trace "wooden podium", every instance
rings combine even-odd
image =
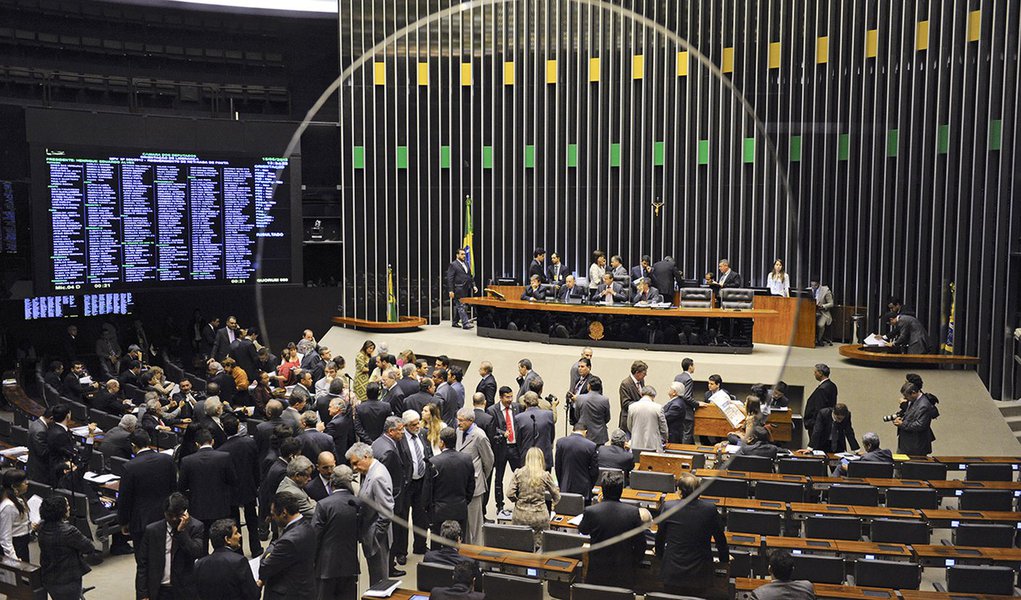
[[[724,438],[735,429],[715,404],[696,408],[695,416],[694,435],[703,436],[718,438]],[[792,440],[793,427],[791,410],[785,411],[772,411],[766,420],[774,442],[788,442]]]

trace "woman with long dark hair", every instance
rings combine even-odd
[[[767,285],[772,295],[776,296],[789,297],[790,293],[790,282],[788,274],[786,273],[783,261],[778,258],[774,262],[772,269],[767,277]]]
[[[25,472],[15,468],[4,469],[0,477],[0,535],[0,547],[8,558],[16,559],[26,562],[30,561],[29,547],[31,528],[28,506],[23,498],[28,489],[27,476]]]
[[[375,343],[370,340],[366,340],[359,351],[356,355],[355,362],[354,393],[359,402],[366,399],[366,387],[369,381],[371,358],[376,348]]]
[[[42,524],[38,532],[38,540],[40,551],[40,573],[43,586],[52,600],[80,600],[82,592],[82,576],[91,571],[83,555],[96,552],[94,545],[75,527],[68,523],[70,507],[65,496],[55,495],[45,499],[40,508]]]

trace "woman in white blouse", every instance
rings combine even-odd
[[[780,259],[776,259],[774,263],[773,268],[767,278],[767,285],[772,295],[776,296],[789,297],[789,276],[785,271],[783,263]]]
[[[15,468],[10,468],[3,471],[0,477],[0,531],[0,547],[6,557],[26,562],[30,561],[29,550],[31,527],[28,507],[23,498],[28,489],[27,476],[25,472]]]
[[[588,285],[591,290],[595,290],[602,281],[603,276],[606,271],[606,256],[604,252],[600,250],[596,250],[593,254],[593,262],[589,269]]]

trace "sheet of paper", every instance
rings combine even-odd
[[[43,498],[37,495],[32,495],[27,501],[26,503],[29,509],[30,517],[30,521],[35,524],[41,523],[41,518],[39,510],[43,501]]]
[[[568,523],[577,526],[580,524],[584,515],[577,515],[568,520]]]
[[[725,416],[732,427],[736,427],[744,420],[745,416],[738,404],[730,398],[728,394],[721,389],[710,397],[710,403],[716,405]]]
[[[28,448],[24,446],[17,446],[0,451],[0,455],[7,457],[13,457],[29,452]]]
[[[734,454],[740,449],[740,445],[728,444],[725,449],[725,452],[729,454]]]
[[[100,475],[90,471],[85,473],[83,478],[88,481],[101,485],[114,481],[119,480],[120,477],[111,473]]]
[[[253,558],[249,560],[249,565],[254,578],[257,582],[259,579],[259,575],[261,555],[260,557]]]
[[[875,334],[871,334],[866,337],[864,344],[866,346],[886,346],[890,344],[884,339],[882,337]]]

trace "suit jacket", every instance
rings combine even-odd
[[[381,551],[390,547],[391,543],[391,522],[387,515],[392,514],[395,504],[390,476],[385,466],[377,460],[373,460],[367,472],[363,475],[358,497],[364,500],[362,507],[362,526],[361,541],[365,557],[376,556]],[[374,506],[382,507],[385,512],[378,512]]]
[[[694,382],[691,373],[683,372],[674,377],[674,381],[684,384],[684,393],[678,397],[684,402],[685,408],[684,420],[690,421],[694,421],[694,413],[698,406],[698,402],[694,397],[693,392]]]
[[[211,356],[216,337],[217,331],[210,323],[206,323],[201,327],[200,334],[201,338],[200,347],[203,353],[207,356]]]
[[[104,388],[97,392],[88,403],[91,409],[105,412],[111,415],[119,416],[128,413],[130,409],[124,403],[124,397],[120,394],[113,394]]]
[[[278,489],[281,482],[286,476],[286,470],[288,461],[281,457],[277,457],[268,468],[260,484],[259,491],[259,510],[261,519],[265,519],[269,517],[272,500]]]
[[[358,552],[358,543],[360,528],[360,514],[362,503],[356,496],[346,489],[340,489],[318,502],[312,522],[312,528],[315,532],[318,551],[315,564],[315,574],[318,579],[325,579],[357,576],[360,572]]]
[[[288,600],[292,599],[309,600],[315,597],[315,577],[316,535],[306,518],[302,517],[284,528],[282,532],[272,543],[261,559],[259,573],[260,578],[265,584],[264,600]]]
[[[489,439],[486,434],[476,423],[467,432],[457,429],[457,445],[458,451],[470,457],[472,461],[475,482],[474,487],[474,496],[483,495],[487,489],[487,482],[495,464],[494,456]]]
[[[206,447],[202,448],[182,459],[178,484],[181,491],[190,497],[189,513],[201,521],[211,523],[218,519],[230,517],[231,513],[232,488],[237,485],[238,480],[234,468],[232,456],[228,453]]]
[[[235,360],[237,364],[246,374],[250,381],[257,381],[259,373],[259,361],[257,349],[252,341],[246,338],[237,338],[230,348],[229,353]]]
[[[136,592],[139,598],[148,598],[152,600],[159,600],[161,583],[166,563],[166,539],[168,532],[168,523],[165,518],[149,524],[145,529],[139,545],[135,552],[136,566]],[[183,531],[174,531],[171,552],[170,581],[175,590],[175,597],[186,597],[198,595],[193,574],[195,560],[206,555],[206,543],[203,524],[191,518]]]
[[[624,303],[628,301],[628,297],[621,284],[614,282],[611,284],[613,303]],[[595,292],[592,297],[593,302],[604,303],[606,302],[606,298],[603,294],[607,289],[607,285],[604,283],[600,283],[597,287]]]
[[[521,300],[531,300],[542,301],[546,299],[547,295],[546,289],[541,286],[537,288],[534,288],[530,285],[526,285],[520,297]]]
[[[663,413],[667,424],[668,434],[668,443],[683,443],[683,434],[688,408],[684,400],[681,396],[676,396],[668,401],[663,407]]]
[[[257,585],[245,556],[226,547],[222,547],[195,561],[194,570],[194,580],[200,600],[260,600],[261,590]]]
[[[484,600],[486,596],[483,592],[471,591],[465,584],[455,584],[448,587],[434,587],[430,593],[431,600]]]
[[[635,571],[644,556],[646,548],[646,535],[636,535],[605,548],[589,553],[588,583],[628,587],[633,589],[635,582]],[[641,516],[638,507],[616,501],[602,501],[586,508],[578,528],[580,534],[590,536],[592,544],[597,544],[634,529],[642,524]]]
[[[359,440],[365,443],[370,444],[382,434],[386,418],[392,415],[391,407],[388,403],[377,400],[366,400],[358,404],[355,409],[354,429]]]
[[[316,501],[312,499],[304,489],[300,487],[289,477],[285,476],[281,481],[276,491],[276,494],[284,493],[292,495],[298,499],[299,505],[299,511],[305,519],[310,519],[314,516],[314,512],[316,507]]]
[[[62,393],[69,398],[78,402],[82,402],[84,401],[83,397],[87,390],[85,386],[81,384],[79,375],[69,371],[65,376],[63,382]]]
[[[354,421],[350,416],[340,413],[328,422],[324,429],[324,433],[332,438],[335,451],[335,456],[338,461],[344,460],[347,451],[357,440],[355,432]]]
[[[392,487],[392,494],[395,499],[401,496],[411,479],[412,466],[410,462],[410,456],[406,455],[401,443],[383,434],[372,443],[373,457],[385,466],[390,476]]]
[[[571,273],[565,264],[561,263],[557,265],[549,264],[546,269],[547,282],[557,286],[562,285],[565,281],[567,275]]]
[[[72,459],[77,455],[77,450],[73,436],[69,430],[65,430],[62,426],[56,423],[51,423],[47,429],[46,440],[47,451],[49,458],[48,469],[50,473],[53,473],[57,463],[64,460]]]
[[[574,408],[577,421],[585,427],[586,437],[597,445],[605,444],[609,439],[607,428],[610,418],[610,403],[608,397],[596,392],[589,392],[576,396]]]
[[[629,409],[628,425],[632,434],[631,445],[632,449],[646,449],[661,450],[668,437],[668,428],[662,406],[650,399],[640,401],[631,405]]]
[[[757,588],[752,592],[751,598],[754,600],[815,600],[816,596],[814,586],[810,581],[804,580],[781,581],[774,579],[772,582]]]
[[[521,396],[530,390],[530,383],[541,376],[533,370],[529,370],[524,377],[519,376],[515,379],[519,384],[519,389],[514,399],[520,400]]]
[[[813,430],[819,411],[824,408],[832,408],[836,405],[838,393],[837,386],[829,379],[824,379],[811,394],[806,402],[803,414],[804,425],[806,429],[810,434]]]
[[[651,265],[648,270],[647,270],[640,265],[637,265],[630,268],[629,273],[629,277],[632,282],[644,278],[649,277],[651,280]]]
[[[470,266],[455,259],[448,267],[446,274],[446,283],[448,291],[454,292],[456,300],[457,299],[473,295],[474,287],[473,275],[470,270]]]
[[[261,464],[258,459],[258,449],[255,441],[251,436],[238,434],[228,439],[219,449],[231,456],[233,467],[237,477],[237,483],[231,490],[231,505],[236,506],[244,506],[255,503],[258,496],[258,489],[261,477]]]
[[[508,441],[506,434],[507,425],[506,423],[505,412],[502,403],[498,402],[486,409],[487,413],[494,417],[495,443],[494,449],[501,446],[506,446]],[[516,416],[521,410],[520,403],[516,402],[512,402],[509,406],[512,416]],[[515,444],[517,443],[515,437]]]
[[[673,261],[668,261],[662,260],[652,264],[651,269],[650,278],[654,286],[663,294],[669,297],[672,303],[674,294],[675,284],[679,284],[683,278],[681,273]]]
[[[546,272],[544,266],[544,262],[541,262],[533,258],[529,266],[526,278],[526,285],[530,280],[532,275],[538,275],[540,283],[548,283]]]
[[[43,585],[81,582],[83,575],[92,571],[83,556],[97,551],[94,545],[78,528],[66,521],[58,522],[44,522],[38,530],[38,542],[40,550],[40,574]]]
[[[647,292],[642,292],[636,291],[632,299],[632,303],[636,304],[640,302],[658,303],[663,301],[663,297],[656,287],[651,287]]]
[[[258,451],[257,455],[259,464],[262,465],[271,449],[271,442],[272,434],[276,426],[284,422],[279,416],[274,418],[260,423],[256,425],[254,436]]]
[[[29,423],[27,445],[29,452],[27,467],[28,479],[39,482],[48,484],[52,483],[53,476],[49,468],[49,459],[47,443],[48,425],[42,418],[37,418]]]
[[[436,564],[454,566],[463,563],[467,563],[478,567],[478,562],[471,558],[460,554],[457,549],[447,546],[439,546],[438,549],[427,551],[423,557],[422,562]]]
[[[619,393],[621,409],[621,414],[619,420],[619,428],[629,433],[628,419],[629,407],[634,403],[639,401],[641,397],[639,386],[633,381],[630,375],[622,380],[619,389]]]
[[[308,458],[316,466],[319,454],[326,451],[333,453],[336,459],[340,459],[344,457],[338,457],[333,438],[329,435],[314,429],[306,429],[298,435],[297,439],[302,443],[302,455]]]
[[[400,389],[406,402],[407,398],[410,396],[420,392],[420,384],[417,379],[411,378],[403,377],[397,381],[397,385]]]
[[[864,461],[877,462],[892,463],[894,462],[892,452],[888,449],[879,449],[867,452],[862,456],[860,460]]]
[[[237,392],[237,387],[233,376],[225,371],[221,371],[207,380],[210,383],[216,383],[220,388],[219,398],[223,402],[230,404]]]
[[[931,421],[938,416],[938,411],[925,393],[907,405],[902,416],[902,425],[898,427],[898,452],[905,454],[922,456],[932,453],[932,442],[935,438],[931,428]]]
[[[514,425],[517,438],[519,456],[524,457],[530,448],[537,447],[541,449],[543,453],[547,470],[553,467],[553,443],[555,436],[555,428],[552,412],[535,407],[527,409],[516,416]]]
[[[817,315],[822,317],[827,325],[833,322],[830,310],[834,307],[834,301],[832,293],[828,286],[821,285],[815,292],[816,305],[816,311]]]
[[[924,354],[929,353],[930,349],[927,333],[919,320],[913,316],[901,314],[897,322],[897,337],[893,340],[892,345],[902,352],[910,354]]]
[[[492,446],[497,434],[495,419],[492,415],[485,410],[476,408],[474,409],[475,419],[475,425],[482,430]]]
[[[393,415],[401,416],[405,409],[404,398],[404,394],[400,387],[396,384],[391,388],[387,389],[385,388],[381,390],[380,400],[388,404]]]
[[[442,414],[442,403],[443,399],[432,395],[427,392],[419,391],[404,398],[405,410],[414,410],[421,415],[424,406],[431,403],[436,403]]]
[[[440,453],[432,456],[428,463],[428,472],[424,486],[424,496],[423,505],[429,507],[430,521],[435,524],[448,520],[464,521],[467,517],[467,508],[475,493],[475,469],[472,459],[468,454],[459,452],[453,449],[446,449]]]
[[[575,284],[574,288],[570,288],[565,285],[561,286],[558,291],[558,300],[565,302],[571,299],[578,299],[585,298],[590,291],[579,285]]]
[[[842,422],[838,423],[832,419],[832,408],[824,408],[819,411],[814,424],[810,442],[811,448],[831,453],[839,453],[846,452],[849,444],[851,451],[857,451],[859,447],[852,425],[850,412]]]
[[[610,468],[623,470],[626,479],[635,466],[634,456],[631,451],[621,447],[612,445],[600,445],[597,450],[597,463],[599,468]]]
[[[732,269],[731,269],[726,276],[724,281],[720,282],[720,280],[723,276],[718,276],[716,280],[720,288],[740,288],[743,284],[743,278],[739,273]]]
[[[741,443],[735,455],[741,455],[765,457],[775,461],[778,451],[778,447],[771,443],[767,442],[756,442],[754,443]]]
[[[217,362],[222,363],[230,351],[231,341],[230,337],[232,332],[226,327],[222,327],[216,332],[211,352],[211,357]]]
[[[123,526],[128,526],[133,540],[141,537],[146,526],[154,521],[159,520],[163,514],[163,505],[167,497],[177,489],[177,470],[172,457],[150,450],[145,450],[126,463],[120,480],[117,501],[118,522]]]
[[[483,393],[486,398],[486,407],[492,406],[494,404],[497,390],[497,383],[494,376],[490,373],[483,377],[477,385],[475,391],[477,393]]]
[[[128,460],[132,459],[132,448],[130,440],[130,432],[118,425],[105,432],[100,449],[103,455],[107,460],[114,456]]]
[[[330,492],[321,475],[317,472],[314,472],[309,482],[305,487],[304,490],[308,496],[318,504],[323,499],[329,496]]]
[[[729,551],[722,520],[714,504],[699,499],[695,499],[660,522],[656,535],[655,550],[661,561],[660,579],[664,581],[684,582],[688,585],[697,584],[702,577],[711,576],[712,560],[710,538],[715,542],[719,556],[720,562],[729,562]],[[668,501],[663,507],[662,512],[666,513],[681,501]]]
[[[568,492],[582,495],[585,499],[590,499],[592,488],[598,477],[597,446],[594,442],[579,434],[573,434],[562,438],[556,443],[555,471],[561,492]]]

